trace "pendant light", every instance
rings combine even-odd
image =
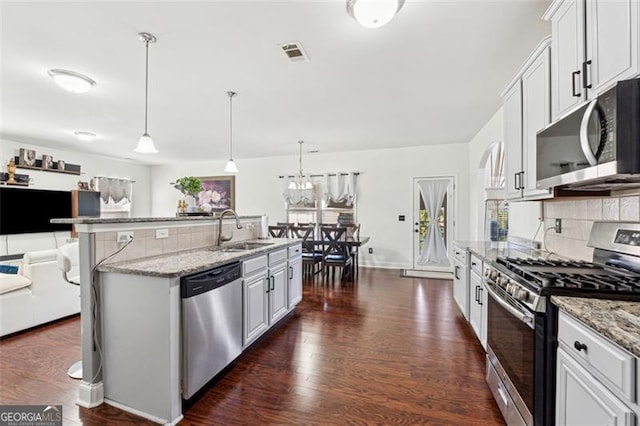
[[[400,10],[404,4],[405,0],[348,0],[346,5],[348,14],[364,27],[371,28],[377,28],[389,23]]]
[[[144,129],[144,133],[140,138],[137,146],[134,150],[135,152],[145,154],[155,154],[159,152],[156,148],[152,139],[147,130],[148,116],[148,59],[149,43],[156,43],[156,37],[151,34],[144,32],[138,34],[140,40],[144,42],[146,51],[146,55],[145,60],[146,64],[145,71],[145,108]]]
[[[238,94],[232,91],[228,91],[227,96],[229,97],[230,109],[230,128],[229,133],[230,153],[230,157],[224,169],[224,173],[238,173],[239,171],[236,164],[233,159],[232,148],[232,132],[233,126],[232,103],[232,99]]]
[[[305,190],[314,189],[312,184],[309,176],[305,177],[303,173],[302,162],[302,148],[304,141],[300,140],[302,141],[298,141],[299,145],[299,174],[289,183],[288,189],[295,190]]]

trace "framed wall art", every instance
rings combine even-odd
[[[235,176],[214,176],[212,177],[198,177],[201,181],[203,189],[200,193],[196,195],[196,207],[201,211],[209,213],[216,212],[220,212],[226,209],[231,209],[235,210]]]

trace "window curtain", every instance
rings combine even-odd
[[[422,180],[418,182],[421,197],[424,203],[429,219],[429,223],[424,241],[423,247],[418,259],[419,264],[449,264],[447,249],[443,237],[440,235],[438,223],[438,216],[449,186],[449,180]]]
[[[110,209],[117,209],[130,211],[132,202],[133,182],[129,180],[115,178],[97,177],[96,179],[101,199],[101,208]]]
[[[334,175],[324,174],[322,182],[322,189],[324,200],[327,204],[332,203],[351,205],[355,203],[357,192],[357,181],[358,175],[352,172],[347,174],[341,173]]]

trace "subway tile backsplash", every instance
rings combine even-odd
[[[600,198],[560,199],[547,200],[543,201],[545,218],[544,244],[547,250],[568,258],[579,260],[592,261],[593,249],[587,246],[590,232],[594,221],[625,221],[636,222],[640,221],[640,195],[625,195]],[[562,219],[562,233],[555,233],[554,227],[556,218]]]

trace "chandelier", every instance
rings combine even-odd
[[[306,176],[303,174],[302,161],[302,148],[304,141],[300,140],[302,141],[298,141],[299,147],[299,174],[293,177],[287,189],[294,190],[309,190],[313,189],[310,176]]]

